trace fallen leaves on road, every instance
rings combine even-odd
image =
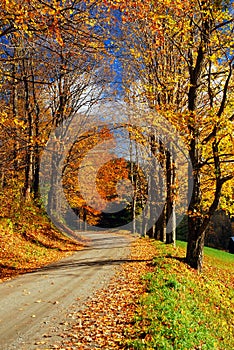
[[[131,332],[131,325],[137,305],[139,297],[144,291],[144,287],[141,280],[141,276],[153,269],[151,262],[156,253],[155,248],[151,243],[149,239],[137,239],[132,245],[131,254],[127,262],[123,264],[121,269],[117,270],[115,276],[111,281],[107,288],[97,291],[93,297],[86,303],[86,307],[82,310],[73,314],[76,320],[75,323],[69,330],[65,331],[60,335],[62,339],[60,343],[53,344],[49,349],[61,349],[68,350],[77,349],[81,350],[90,349],[124,349],[125,337],[126,331]]]

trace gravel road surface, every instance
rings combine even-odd
[[[89,239],[88,246],[69,257],[58,262],[31,273],[26,274],[0,284],[0,350],[33,350],[38,349],[38,345],[48,336],[51,343],[64,328],[69,317],[69,310],[81,308],[88,297],[92,296],[93,292],[105,286],[113,275],[115,271],[115,267],[123,263],[128,257],[131,238],[130,236],[114,233],[102,232],[100,233],[90,232],[83,236]]]

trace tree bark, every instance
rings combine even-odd
[[[24,86],[25,108],[25,113],[27,121],[27,138],[26,143],[27,143],[26,147],[25,166],[25,172],[24,195],[26,200],[30,200],[31,196],[33,179],[33,146],[32,142],[33,136],[33,119],[31,107],[30,102],[30,89],[28,80],[27,75],[27,69],[25,61],[24,60],[22,61],[23,65],[23,75],[24,73],[23,80]]]
[[[31,66],[32,86],[32,91],[34,104],[35,118],[34,122],[35,134],[34,156],[34,163],[33,180],[32,189],[34,197],[34,199],[39,199],[40,195],[39,190],[39,182],[40,162],[40,153],[39,140],[40,134],[39,129],[40,113],[40,109],[37,98],[36,93],[35,79],[33,69],[32,63],[31,62]]]
[[[166,243],[169,244],[174,244],[175,246],[176,240],[176,225],[175,204],[174,196],[175,176],[175,169],[174,160],[172,156],[172,151],[173,150],[169,149],[166,152],[166,170],[167,188],[166,209],[166,218],[167,224]]]
[[[188,104],[189,118],[188,127],[191,139],[189,147],[189,154],[193,169],[192,179],[188,179],[189,183],[188,184],[190,190],[193,185],[192,194],[188,209],[188,241],[186,257],[187,263],[192,267],[201,271],[203,263],[203,252],[205,236],[205,230],[201,231],[202,218],[201,205],[201,196],[200,173],[201,156],[199,144],[200,140],[199,127],[196,122],[197,99],[197,95],[200,84],[201,77],[207,52],[207,46],[209,42],[210,34],[210,28],[211,24],[209,18],[204,20],[200,29],[200,43],[197,52],[196,62],[194,59],[192,51],[191,49],[188,53],[189,63],[190,86],[188,94]],[[195,40],[194,34],[191,32],[191,41]],[[205,3],[201,4],[206,7]]]

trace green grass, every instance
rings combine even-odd
[[[177,249],[159,242],[155,242],[158,253],[154,263],[155,267],[153,272],[143,277],[147,292],[141,298],[134,322],[134,333],[129,333],[128,349],[187,350],[197,349],[224,350],[234,350],[234,272],[227,268],[227,263],[234,262],[232,255],[209,248],[205,249],[206,263],[203,274],[199,274],[184,263],[181,258],[185,256],[185,242],[178,242]],[[219,266],[217,271],[217,262]]]
[[[226,269],[227,267],[233,270],[234,273],[234,254],[229,253],[224,251],[208,247],[204,247],[204,254],[206,258],[208,258],[209,262],[212,259],[214,259],[213,264],[216,263],[219,267],[224,268]],[[186,249],[187,243],[188,242],[180,241],[176,241],[177,247],[181,248]]]

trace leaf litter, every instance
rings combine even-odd
[[[156,253],[156,249],[151,243],[149,239],[142,239],[138,238],[132,243],[130,256],[127,261],[122,266],[117,268],[115,275],[111,280],[107,287],[98,291],[91,297],[87,301],[84,308],[78,311],[70,312],[69,317],[75,320],[70,328],[64,330],[60,335],[60,340],[55,343],[43,348],[43,350],[53,349],[66,350],[70,350],[77,349],[81,350],[96,349],[126,349],[125,342],[126,334],[131,334],[131,328],[134,333],[133,326],[133,320],[139,301],[139,296],[145,292],[144,288],[144,283],[142,283],[141,276],[149,272],[153,271],[152,261]]]

